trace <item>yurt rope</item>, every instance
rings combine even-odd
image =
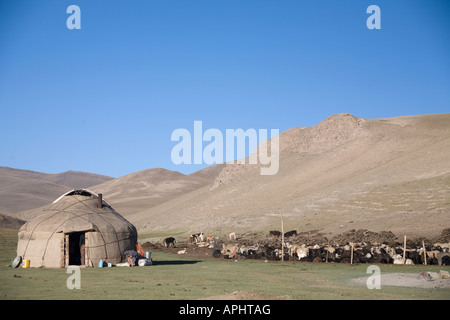
[[[70,213],[71,214],[73,218],[80,218],[89,221],[88,217],[84,217],[89,214],[86,213],[78,214],[77,214],[73,212],[66,212],[67,209],[74,205],[79,203],[83,205],[89,210],[98,216],[104,221],[109,224],[114,231],[114,235],[116,236],[116,241],[112,242],[113,243],[117,243],[120,253],[120,245],[119,243],[120,241],[117,236],[117,232],[113,225],[107,220],[89,207],[84,202],[88,201],[91,199],[80,200],[76,198],[74,199],[78,202],[72,204],[65,208],[60,210],[60,212]],[[108,252],[106,244],[111,244],[105,240],[101,231],[97,232],[99,233],[103,241],[104,245],[94,246],[89,245],[89,248],[95,248],[104,246],[105,247],[106,257],[107,260],[108,256]],[[46,251],[47,251],[48,243],[53,236],[54,234],[67,220],[64,220],[52,233],[47,242],[44,252],[43,259],[44,259]],[[87,250],[88,256],[88,261],[89,259],[89,250]],[[112,257],[115,258],[117,257]]]
[[[44,253],[42,257],[42,261],[43,261],[46,253],[47,252],[48,244],[50,241],[50,240],[56,232],[63,224],[67,222],[68,219],[64,219],[52,232],[50,237],[48,237],[45,249],[44,248]],[[72,204],[63,209],[61,209],[58,213],[64,212],[65,213],[69,213],[74,216],[72,217],[80,218],[84,218],[85,213],[77,215],[76,213],[69,212],[65,211],[77,203],[73,203],[75,204]],[[75,198],[78,202],[82,202],[81,201]],[[85,220],[88,221],[88,219]]]
[[[107,260],[108,256],[107,244],[116,243],[120,253],[121,252],[120,243],[121,240],[118,237],[117,232],[113,225],[107,219],[97,212],[85,204],[84,202],[91,199],[81,200],[75,198],[76,202],[71,204],[64,208],[58,210],[54,213],[42,220],[34,226],[29,237],[28,237],[27,241],[23,255],[25,255],[28,249],[29,244],[36,229],[44,222],[54,217],[59,214],[63,213],[70,213],[73,217],[85,219],[87,222],[89,219],[84,217],[89,213],[78,214],[71,212],[66,212],[66,210],[75,205],[80,203],[86,207],[90,211],[95,214],[108,224],[114,231],[116,241],[110,242],[106,242],[101,231],[98,232],[103,240],[104,245],[94,246],[88,246],[92,248],[105,246],[106,258]],[[50,240],[56,232],[68,219],[64,219],[53,231],[50,237],[48,237],[44,251],[42,257],[42,266],[44,260]],[[123,222],[127,224],[129,231],[133,230],[131,223],[121,216],[114,210],[111,208],[112,211],[117,214],[117,218],[118,218]],[[124,257],[121,254],[120,258]],[[88,254],[89,256],[89,250],[87,250]],[[117,256],[112,258],[118,258]],[[121,239],[123,240],[127,238]]]
[[[23,255],[24,257],[27,251],[28,247],[28,246],[36,229],[36,228],[44,222],[62,212],[68,208],[76,204],[77,203],[74,203],[65,208],[61,209],[60,209],[56,212],[54,214],[50,215],[35,225],[27,241]],[[50,238],[47,241],[43,256],[42,257],[42,261],[44,261],[45,254]],[[53,231],[52,236],[54,233]]]
[[[117,232],[113,225],[106,219],[100,214],[89,207],[85,204],[83,202],[83,205],[95,214],[99,216],[102,220],[109,224],[114,231],[114,234],[116,238],[116,242],[118,247],[118,252],[121,252],[120,243],[120,241],[117,235]],[[99,232],[105,244],[106,259],[108,259],[108,252],[105,239],[104,240],[103,236],[101,232]]]

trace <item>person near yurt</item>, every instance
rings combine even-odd
[[[49,205],[36,209],[36,217],[23,225],[20,229],[18,235],[17,255],[30,261],[30,267],[62,268],[70,265],[91,266],[98,266],[101,260],[107,263],[116,264],[123,260],[125,251],[135,249],[137,242],[137,231],[135,227],[117,212],[103,199],[101,194],[97,194],[85,189],[76,189],[68,192],[57,199]]]

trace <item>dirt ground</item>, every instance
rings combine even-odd
[[[382,274],[380,282],[381,287],[386,286],[399,286],[404,287],[427,288],[450,288],[450,279],[444,279],[440,278],[439,274],[435,272],[428,272],[429,276],[424,276],[424,272],[420,273],[396,273]],[[368,277],[355,278],[354,281],[361,284],[366,284]]]
[[[450,289],[450,279],[442,279],[438,273],[434,272],[423,272],[421,273],[390,273],[382,274],[380,281],[381,287],[386,286],[425,288],[429,289],[436,288],[445,288]],[[162,252],[167,252],[177,254],[177,252],[186,248],[186,253],[183,254],[183,257],[196,258],[200,259],[209,258],[214,259],[212,254],[213,249],[202,247],[198,247],[194,245],[187,246],[187,243],[180,243],[175,247],[165,248],[160,244],[147,242],[142,245],[145,251]],[[290,296],[266,296],[252,292],[246,291],[236,291],[231,293],[215,296],[206,297],[205,300],[289,300]],[[362,285],[366,284],[368,277],[361,277],[351,280],[354,282]],[[229,261],[234,261],[234,259],[229,260],[221,258],[224,262]]]
[[[276,297],[268,296],[252,292],[244,291],[236,291],[231,293],[222,295],[212,296],[199,299],[202,300],[288,300],[291,298],[287,296]]]
[[[403,239],[399,239],[395,234],[390,231],[373,232],[365,229],[351,230],[338,235],[329,240],[320,230],[315,230],[300,233],[295,236],[289,238],[285,238],[286,242],[298,243],[310,245],[320,244],[321,245],[335,244],[344,245],[353,242],[363,242],[375,244],[376,243],[380,244],[385,243],[392,245],[399,244],[403,245]],[[213,256],[213,249],[190,244],[186,241],[181,240],[177,240],[175,247],[166,248],[161,244],[162,238],[160,242],[150,242],[144,240],[141,244],[145,251],[161,251],[176,254],[180,251],[186,249],[185,253],[181,254],[185,257],[196,258],[207,258]],[[281,247],[281,238],[252,233],[239,235],[236,240],[220,240],[217,245],[217,249],[222,249],[222,243],[227,244],[235,244],[252,246],[258,244],[262,246],[265,244]],[[417,239],[407,239],[407,248],[420,244],[424,241],[427,246],[437,242],[450,242],[450,228],[446,228],[433,239],[427,239],[423,238]]]
[[[145,242],[141,245],[144,251],[157,252],[164,252],[168,253],[177,254],[181,250],[186,248],[186,252],[181,256],[192,258],[212,258],[213,249],[205,247],[199,247],[195,245],[188,245],[187,242],[180,242],[176,243],[175,247],[170,246],[169,248],[165,248],[162,244],[158,243]]]

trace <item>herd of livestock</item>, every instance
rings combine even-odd
[[[450,265],[450,242],[428,244],[423,241],[403,243],[388,241],[379,242],[373,241],[348,242],[339,244],[334,241],[327,241],[327,243],[318,243],[313,241],[316,239],[306,239],[298,235],[296,231],[292,230],[283,234],[278,231],[270,231],[269,235],[257,241],[248,239],[244,237],[237,238],[236,233],[232,232],[224,239],[202,233],[193,234],[189,239],[185,247],[176,253],[185,254],[194,246],[211,249],[212,255],[217,258],[222,257],[228,259],[255,259],[314,262],[359,263],[402,264]],[[180,247],[173,237],[163,239],[163,246]]]

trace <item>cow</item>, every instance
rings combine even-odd
[[[168,237],[163,240],[163,246],[167,248],[171,245],[173,246],[171,247],[175,247],[175,245],[176,239],[173,237]]]
[[[204,241],[204,233],[195,233],[197,234],[192,234],[192,238],[193,236],[195,240],[195,243],[202,242]]]
[[[279,236],[281,236],[281,232],[280,231],[272,230],[274,231],[269,231],[269,236],[281,237]]]
[[[285,238],[290,237],[296,235],[297,235],[297,231],[296,230],[293,230],[289,231],[285,233],[284,232],[284,237],[287,237]]]

